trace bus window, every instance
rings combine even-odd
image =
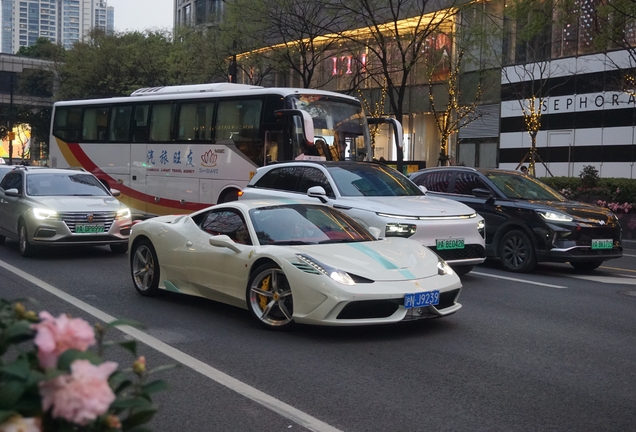
[[[152,108],[150,128],[150,141],[157,141],[161,142],[172,141],[171,132],[173,128],[173,122],[176,105],[169,103],[164,104],[154,104]]]
[[[57,108],[55,114],[53,132],[54,136],[69,142],[77,142],[79,139],[79,133],[81,126],[82,112],[82,108]]]
[[[94,107],[89,108],[84,109],[82,128],[82,141],[106,141],[106,135],[108,120],[109,108],[105,107]]]
[[[132,126],[133,133],[132,142],[147,142],[149,136],[148,125],[148,121],[149,105],[138,105],[134,107],[133,125]]]
[[[214,102],[203,102],[201,103],[184,103],[180,105],[180,109],[177,139],[189,141],[212,141],[212,122],[214,106]]]
[[[111,118],[109,130],[109,141],[124,142],[129,142],[129,134],[132,110],[132,106],[119,106],[117,107],[113,107],[111,113]]]
[[[263,143],[260,137],[260,124],[262,108],[262,100],[228,100],[219,102],[216,124],[216,141],[231,140],[239,150],[258,165],[263,165]]]

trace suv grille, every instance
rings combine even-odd
[[[104,232],[108,232],[116,216],[116,212],[73,212],[71,213],[59,213],[60,217],[66,224],[71,232],[75,233],[77,224],[104,224]],[[92,215],[92,221],[89,221],[89,215]]]

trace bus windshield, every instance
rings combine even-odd
[[[303,139],[295,139],[295,155],[321,156],[330,161],[349,160],[365,160],[371,155],[370,146],[370,141],[366,119],[360,105],[330,96],[303,94],[290,96],[292,108],[305,111],[312,117],[314,125],[314,147],[306,146]],[[300,131],[300,118],[296,127]]]

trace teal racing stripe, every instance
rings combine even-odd
[[[166,290],[171,292],[180,293],[180,292],[176,286],[169,281],[165,280],[164,283]]]
[[[406,279],[415,279],[415,276],[408,270],[399,270],[399,273],[403,275]]]
[[[398,267],[379,253],[365,245],[360,243],[351,243],[347,244],[372,258],[379,263],[384,266],[385,269],[398,269]]]

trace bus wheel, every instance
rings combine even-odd
[[[222,193],[221,197],[218,201],[219,204],[238,200],[238,190],[234,189],[230,189]]]

